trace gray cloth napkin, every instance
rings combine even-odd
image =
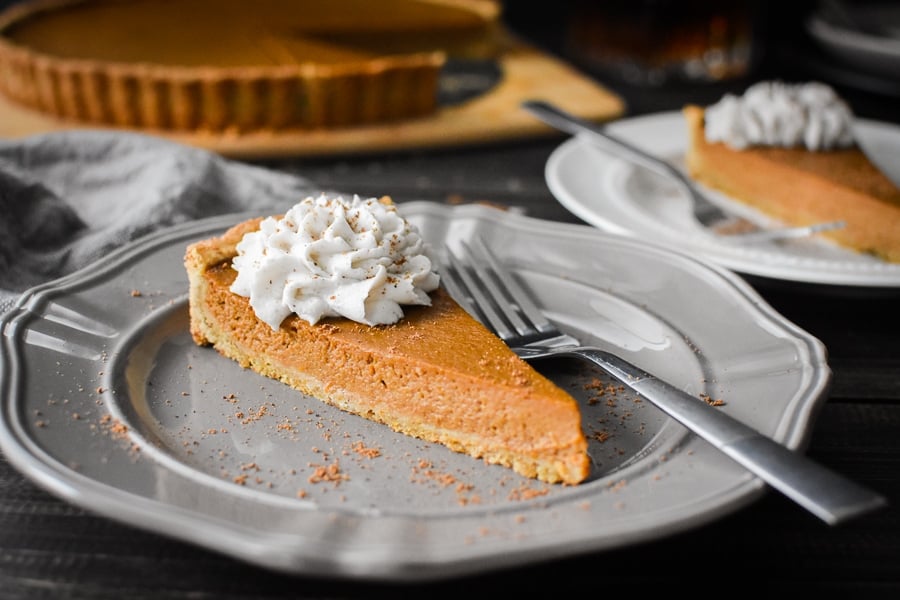
[[[305,196],[319,193],[303,178],[229,160],[215,154],[147,135],[96,130],[80,130],[48,134],[16,140],[0,140],[0,314],[7,312],[23,291],[34,285],[63,276],[102,258],[111,250],[155,230],[197,218],[251,210],[264,214],[286,209]]]

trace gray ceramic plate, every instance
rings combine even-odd
[[[188,242],[217,234],[243,217],[236,215],[187,224],[138,241],[98,265],[28,292],[2,322],[2,449],[12,464],[41,486],[72,503],[129,524],[159,532],[272,569],[295,573],[394,580],[436,579],[626,545],[686,530],[738,509],[763,493],[763,484],[635,395],[615,389],[611,381],[577,362],[542,363],[537,366],[580,400],[594,468],[588,481],[578,486],[549,486],[348,415],[255,374],[190,340],[182,256]],[[593,343],[607,346],[689,391],[725,401],[721,408],[792,448],[802,448],[831,376],[821,344],[774,312],[739,278],[671,251],[581,226],[540,221],[479,206],[449,207],[416,202],[402,208],[436,247],[480,232],[497,253],[535,292],[537,301],[562,327]]]

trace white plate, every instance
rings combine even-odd
[[[691,216],[688,198],[670,181],[577,137],[565,142],[551,154],[546,165],[546,180],[551,191],[560,203],[581,219],[604,230],[666,245],[741,273],[782,280],[833,285],[894,288],[900,286],[900,264],[891,264],[869,256],[845,250],[824,240],[810,239],[743,245],[709,235]],[[608,126],[609,132],[683,168],[687,139],[686,125],[680,112],[674,111],[619,121]],[[857,137],[876,162],[895,179],[900,178],[900,126],[861,120],[857,124]],[[760,224],[773,225],[772,221],[756,211],[710,190],[710,195],[714,201]]]
[[[11,463],[48,491],[94,512],[270,568],[300,574],[402,580],[433,579],[550,559],[657,538],[709,522],[748,504],[765,490],[761,482],[647,403],[625,392],[599,394],[597,385],[611,382],[581,363],[545,362],[540,368],[580,400],[593,463],[590,479],[578,486],[548,486],[339,411],[244,369],[209,348],[196,347],[189,335],[183,253],[187,243],[217,234],[246,216],[236,215],[186,224],[136,242],[94,267],[32,290],[2,319],[0,448]],[[402,209],[435,245],[483,234],[504,262],[535,291],[537,303],[566,330],[619,353],[689,391],[726,401],[720,408],[792,448],[803,447],[831,377],[822,344],[780,317],[734,274],[647,244],[604,234],[588,226],[545,222],[480,206],[447,207],[429,203],[409,203]],[[337,463],[347,478],[338,483],[310,481],[316,466]]]

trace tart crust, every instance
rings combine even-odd
[[[866,156],[858,147],[814,152],[796,148],[754,147],[738,151],[722,143],[707,143],[704,132],[704,108],[690,104],[682,110],[687,122],[689,143],[686,158],[688,171],[693,178],[789,225],[805,225],[836,220],[846,221],[846,228],[820,234],[849,249],[874,255],[889,262],[900,262],[900,190]]]
[[[499,5],[481,0],[417,0],[377,2],[362,0],[324,0],[303,4],[302,12],[285,0],[246,2],[239,0],[33,0],[10,8],[0,16],[0,91],[15,102],[70,121],[140,129],[209,132],[334,128],[422,117],[436,112],[439,73],[449,53],[483,57],[496,51]]]
[[[190,283],[190,330],[196,344],[212,347],[241,365],[347,411],[384,424],[397,431],[445,446],[492,463],[510,467],[520,474],[551,483],[578,484],[589,474],[590,464],[578,406],[574,398],[532,368],[452,300],[442,287],[432,293],[432,306],[405,307],[405,317],[393,325],[372,327],[341,318],[330,318],[313,325],[295,316],[288,317],[277,332],[256,317],[247,299],[229,291],[236,274],[230,262],[244,233],[258,229],[260,218],[238,224],[220,237],[194,243],[186,249],[185,264]]]

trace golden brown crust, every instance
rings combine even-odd
[[[815,152],[792,148],[754,148],[734,150],[721,143],[707,143],[704,133],[704,108],[691,105],[684,108],[683,113],[687,121],[689,141],[686,163],[691,177],[789,225],[805,225],[835,220],[846,220],[846,228],[823,234],[842,246],[861,252],[872,254],[890,262],[900,262],[900,190],[857,148]]]
[[[345,50],[313,39],[307,45],[288,23],[245,12],[264,10],[259,3],[229,3],[199,0],[155,5],[151,2],[132,2],[130,7],[152,11],[146,16],[155,24],[156,14],[170,8],[192,14],[205,7],[226,29],[219,38],[226,36],[252,60],[232,51],[223,65],[178,60],[177,51],[158,45],[161,41],[174,47],[169,36],[153,34],[112,41],[113,52],[95,39],[118,29],[114,24],[98,25],[74,17],[72,28],[88,28],[77,35],[38,27],[37,35],[19,32],[44,16],[83,6],[103,6],[101,0],[33,0],[7,10],[0,19],[0,92],[19,103],[66,120],[144,129],[210,132],[330,128],[414,118],[431,114],[437,109],[437,81],[446,57],[443,49],[417,50],[414,41],[382,56],[359,52],[348,42]],[[491,2],[418,0],[417,7],[440,7],[462,39],[489,47],[498,12],[489,10]],[[206,40],[203,49],[191,48],[190,28],[180,27],[185,46],[192,54],[207,57],[228,51],[215,40]],[[134,51],[130,60],[115,57],[127,56],[123,44],[150,45],[147,52]],[[367,35],[366,23],[360,18],[360,31],[342,32],[351,39]],[[270,0],[273,13],[286,19],[291,13]],[[126,3],[108,3],[120,16]],[[318,60],[310,56],[313,48],[328,56]],[[195,22],[199,33],[213,26]],[[57,15],[53,27],[67,27]],[[68,38],[81,40],[80,44],[65,44]],[[177,19],[175,24],[190,23],[190,19]],[[374,37],[389,35],[375,30]],[[166,60],[146,58],[166,55]],[[49,39],[37,47],[31,45]]]
[[[185,263],[190,282],[191,333],[198,344],[215,346],[216,350],[242,365],[350,412],[386,424],[397,431],[431,441],[548,482],[580,483],[588,474],[587,442],[582,433],[578,405],[570,395],[535,371],[469,315],[441,289],[432,294],[432,307],[407,307],[405,317],[395,325],[371,327],[343,319],[327,319],[313,326],[296,317],[288,317],[277,332],[255,317],[247,299],[228,290],[236,275],[229,261],[242,234],[258,227],[259,219],[237,225],[221,237],[195,243],[186,250]]]

